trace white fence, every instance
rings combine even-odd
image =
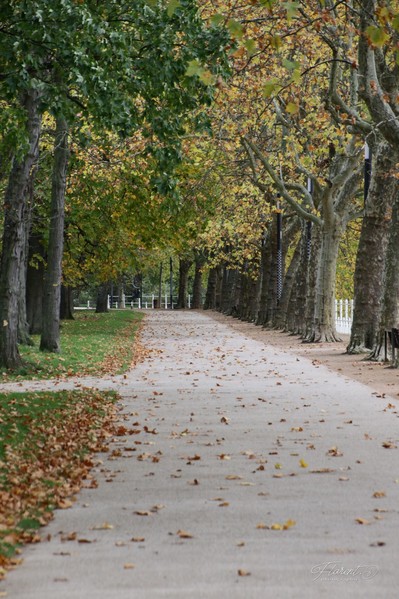
[[[335,300],[335,309],[336,329],[338,333],[345,334],[350,334],[353,320],[353,315],[354,301],[349,299],[344,300]]]
[[[135,309],[154,309],[158,308],[165,309],[174,309],[177,304],[177,297],[173,295],[172,302],[171,301],[170,295],[166,294],[162,296],[160,306],[159,303],[159,297],[154,295],[144,295],[140,298],[135,299],[122,293],[121,299],[119,296],[112,296],[108,295],[107,302],[108,309],[124,309],[128,308]],[[74,305],[75,310],[95,309],[95,304],[90,300],[84,305]],[[187,295],[187,307],[191,309],[191,295]]]
[[[160,307],[159,304],[159,298],[153,294],[151,295],[144,295],[140,298],[134,299],[130,296],[122,295],[120,302],[118,296],[113,296],[111,302],[111,296],[108,296],[108,308],[121,309],[129,308],[140,309],[157,309],[155,308],[168,309],[175,308],[177,303],[177,297],[173,296],[173,305],[171,306],[170,296],[166,293],[162,298]],[[335,300],[335,309],[336,329],[338,333],[345,334],[350,334],[353,320],[353,316],[354,300]],[[96,309],[89,300],[86,305],[75,306],[76,310],[89,309]],[[191,295],[187,295],[187,307],[191,309]]]

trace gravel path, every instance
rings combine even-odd
[[[108,454],[100,454],[93,475],[99,487],[83,489],[72,508],[58,511],[52,523],[42,533],[50,539],[23,551],[24,562],[0,585],[0,595],[12,599],[216,599],[367,598],[396,599],[398,595],[399,513],[398,413],[388,397],[378,399],[368,387],[338,375],[310,361],[246,337],[200,312],[152,312],[147,316],[141,341],[155,351],[125,377],[57,383],[57,389],[82,385],[117,389],[123,398],[121,422],[129,434],[115,438]],[[35,389],[48,388],[48,384],[34,383]]]

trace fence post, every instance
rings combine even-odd
[[[154,309],[154,303],[155,297],[153,293],[152,298],[152,309]]]
[[[107,295],[107,309],[109,310],[111,308],[110,299],[110,295]]]

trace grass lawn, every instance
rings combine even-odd
[[[73,505],[73,497],[83,485],[96,486],[96,481],[90,477],[93,453],[106,450],[107,439],[114,434],[118,398],[115,393],[84,389],[75,391],[0,393],[0,580],[5,574],[7,569],[18,564],[20,547],[24,543],[41,541],[38,529],[49,521],[55,508],[65,509]],[[79,313],[74,321],[63,322],[61,340],[62,354],[40,353],[38,338],[32,347],[19,347],[25,363],[25,367],[16,373],[3,372],[3,381],[18,379],[65,377],[77,374],[101,375],[126,371],[144,353],[136,336],[143,314],[125,310],[105,314]]]
[[[24,366],[15,372],[5,371],[2,374],[3,381],[17,379],[39,379],[80,374],[100,375],[107,372],[116,373],[121,373],[129,368],[139,347],[138,343],[133,340],[143,317],[142,313],[129,310],[123,310],[100,314],[92,312],[78,312],[72,321],[62,321],[61,332],[61,353],[57,354],[39,351],[40,339],[37,335],[33,337],[34,346],[19,346],[19,350],[24,361]]]

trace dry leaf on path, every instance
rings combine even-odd
[[[178,530],[176,534],[181,538],[184,539],[190,539],[194,538],[192,534],[186,531],[182,530]]]

